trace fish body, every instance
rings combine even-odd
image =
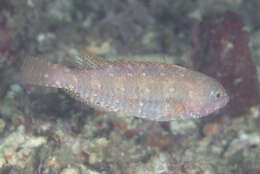
[[[24,83],[29,84],[63,89],[77,99],[92,106],[93,107],[106,112],[122,112],[134,116],[146,119],[160,121],[167,121],[188,118],[195,118],[205,116],[226,105],[229,100],[228,96],[222,85],[212,78],[201,73],[190,70],[183,67],[171,64],[155,62],[143,62],[105,61],[106,60],[98,61],[95,60],[94,66],[88,62],[85,69],[74,69],[61,65],[43,61],[43,60],[32,59],[26,62],[22,69],[22,76]]]

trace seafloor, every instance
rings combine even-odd
[[[0,148],[0,173],[7,174],[162,174],[260,174],[260,124],[259,95],[260,41],[260,0],[254,0],[124,0],[0,0]],[[99,112],[75,100],[61,90],[50,88],[22,85],[19,81],[19,68],[23,60],[30,56],[41,56],[46,59],[61,63],[68,57],[73,57],[69,61],[74,63],[73,56],[91,54],[114,60],[122,59],[129,60],[136,59],[174,63],[208,73],[224,83],[231,95],[230,106],[204,118],[159,123],[123,115]],[[218,48],[218,43],[226,45]],[[208,34],[201,37],[203,31]],[[227,19],[228,23],[220,23]],[[230,38],[237,41],[231,43]]]

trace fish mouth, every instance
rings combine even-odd
[[[211,104],[204,106],[202,110],[201,109],[202,116],[206,116],[215,112],[223,108],[229,103],[230,97],[228,95],[224,95],[226,96],[223,96],[223,98],[212,105]]]
[[[223,98],[223,106],[221,107],[223,107],[229,103],[230,99],[229,95],[226,94]]]
[[[216,105],[212,111],[212,113],[218,110],[223,108],[229,103],[230,97],[228,95],[224,95],[226,96],[222,96],[224,97],[219,101],[216,103]]]

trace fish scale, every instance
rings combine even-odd
[[[88,104],[97,109],[109,112],[122,112],[129,115],[151,120],[162,121],[174,120],[184,118],[205,116],[226,105],[229,100],[228,96],[222,85],[212,78],[198,72],[187,69],[183,67],[171,64],[155,62],[119,61],[106,61],[100,58],[86,57],[85,59],[83,68],[69,68],[63,65],[55,64],[36,58],[29,58],[25,62],[22,68],[21,75],[24,83],[29,84],[63,89],[76,99]]]

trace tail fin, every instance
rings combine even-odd
[[[58,78],[57,79],[57,75],[63,75],[59,72],[67,68],[60,65],[51,63],[35,57],[30,57],[25,60],[22,66],[21,71],[21,79],[20,79],[22,83],[27,84],[43,86],[60,88],[62,87],[60,82],[58,81],[63,80]]]

